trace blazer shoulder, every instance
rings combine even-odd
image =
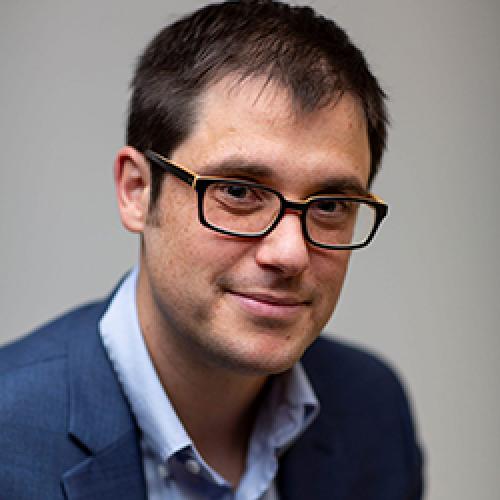
[[[5,345],[0,348],[0,378],[7,373],[22,368],[65,356],[68,342],[76,335],[80,334],[97,324],[106,309],[108,301],[104,300],[85,304],[69,311],[39,327],[24,336]]]
[[[22,338],[0,348],[0,421],[4,424],[39,428],[56,432],[66,425],[68,389],[68,380],[67,359],[68,343],[78,335],[89,334],[89,328],[95,331],[99,319],[103,312],[105,302],[97,302],[79,307],[53,320]]]
[[[319,337],[303,355],[302,364],[320,403],[320,412],[304,433],[282,458],[278,481],[283,499],[300,498],[331,499],[335,498],[406,499],[416,500],[422,498],[423,481],[422,477],[423,459],[420,447],[417,441],[407,398],[396,372],[386,361],[365,349],[336,340]]]
[[[406,405],[407,399],[403,385],[395,369],[385,360],[378,355],[363,348],[342,341],[319,337],[307,350],[302,360],[305,370],[323,405],[330,406],[330,402],[335,402],[335,411],[358,412],[373,411],[388,404],[392,406],[397,401]]]

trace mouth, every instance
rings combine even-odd
[[[232,291],[227,291],[230,296],[246,313],[257,317],[281,320],[294,320],[310,306],[311,301],[288,295],[281,295],[257,292],[247,293]]]

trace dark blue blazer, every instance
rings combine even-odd
[[[54,321],[21,340],[0,349],[0,500],[137,500],[146,498],[145,483],[139,446],[138,428],[100,340],[98,323],[107,306],[107,301],[79,308]],[[415,500],[422,497],[422,463],[406,398],[394,373],[373,356],[352,347],[320,338],[314,342],[303,357],[303,364],[321,403],[320,416],[280,460],[278,487],[281,500]]]

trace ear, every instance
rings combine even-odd
[[[119,150],[114,163],[114,179],[119,211],[122,223],[127,230],[136,233],[142,233],[144,228],[149,209],[150,191],[150,170],[148,161],[140,152],[130,146],[126,146]]]

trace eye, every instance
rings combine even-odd
[[[245,184],[227,183],[218,183],[213,185],[214,194],[219,200],[227,203],[248,204],[258,203],[262,201],[262,191],[257,188]]]
[[[315,203],[315,209],[326,214],[331,214],[335,212],[335,211],[339,212],[339,202],[335,200],[322,200]]]
[[[316,201],[311,205],[310,209],[312,209],[317,216],[332,217],[337,217],[345,215],[350,212],[350,204],[351,203],[335,199],[321,199]]]
[[[243,214],[247,214],[262,210],[269,205],[269,201],[272,196],[272,194],[254,185],[242,183],[220,182],[216,182],[210,186],[205,197],[205,201],[208,205],[212,204],[223,210],[234,213]]]
[[[311,221],[314,221],[319,224],[337,225],[339,224],[348,222],[356,212],[355,202],[335,199],[324,198],[315,201],[309,206],[308,215]]]
[[[247,186],[234,184],[229,184],[227,185],[221,185],[221,189],[224,190],[228,197],[232,197],[239,200],[244,199],[249,196],[250,192],[249,188]]]

